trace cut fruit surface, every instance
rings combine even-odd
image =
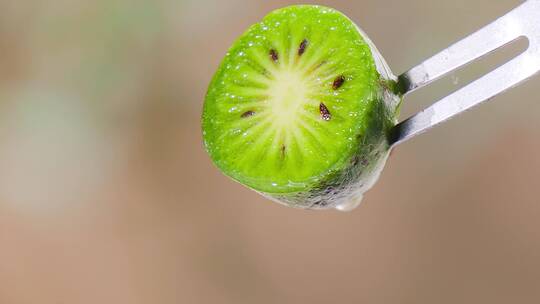
[[[386,129],[394,123],[395,109],[388,109],[382,97],[385,89],[368,44],[354,23],[336,10],[319,6],[292,6],[275,11],[253,26],[237,40],[226,56],[210,84],[203,112],[203,135],[206,148],[216,165],[228,176],[256,190],[285,202],[289,193],[296,206],[303,207],[313,203],[300,201],[318,196],[317,192],[339,180],[340,185],[348,185],[346,174],[351,181],[357,182],[361,173],[351,169],[362,166],[366,168],[376,149],[382,149]]]

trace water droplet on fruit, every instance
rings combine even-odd
[[[348,201],[344,203],[340,204],[335,207],[335,209],[344,212],[349,212],[353,210],[359,206],[362,201],[363,197],[363,194],[359,194],[355,196],[355,197]]]

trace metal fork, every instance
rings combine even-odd
[[[430,58],[398,77],[398,86],[403,94],[406,95],[461,67],[502,47],[522,37],[528,39],[529,45],[525,51],[503,65],[466,86],[445,97],[427,108],[396,125],[390,133],[389,142],[394,146],[422,133],[435,126],[519,84],[533,76],[540,71],[540,0],[528,0],[519,6],[490,24]]]

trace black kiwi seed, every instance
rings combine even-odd
[[[285,145],[282,145],[280,150],[281,154],[282,159],[283,158],[285,157],[286,147]]]
[[[334,81],[332,85],[332,88],[335,90],[339,89],[344,83],[345,81],[345,77],[343,75],[339,75]]]
[[[321,118],[326,121],[329,121],[331,118],[331,114],[330,112],[324,103],[321,102],[319,106],[319,110],[321,115]]]
[[[273,49],[271,49],[269,53],[270,57],[272,61],[277,62],[279,58],[277,51]]]
[[[245,118],[253,116],[255,113],[255,112],[250,110],[248,111],[247,111],[242,114],[241,113],[241,118]]]
[[[298,56],[302,56],[305,52],[308,45],[308,42],[305,38],[301,43],[298,50]]]

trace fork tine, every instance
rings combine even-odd
[[[527,51],[493,71],[485,75],[467,86],[444,98],[422,111],[402,122],[392,129],[389,139],[391,145],[396,145],[424,132],[430,128],[443,122],[454,116],[471,108],[515,86],[521,82],[531,77],[540,70],[540,62],[538,54],[535,52]]]
[[[458,114],[471,108],[511,88],[533,76],[540,71],[540,0],[529,0],[494,22],[429,59],[399,77],[404,93],[410,92],[433,81],[438,78],[500,47],[521,37],[527,37],[529,45],[527,50],[505,64],[444,98],[422,111],[395,126],[389,134],[389,141],[391,145],[396,145],[424,132],[430,128],[443,122]]]
[[[516,26],[515,17],[516,12],[522,7],[518,7],[512,11],[488,25],[421,63],[398,77],[398,82],[403,94],[409,93],[428,84],[450,72],[486,55],[495,50],[519,38],[522,34],[521,27]]]

